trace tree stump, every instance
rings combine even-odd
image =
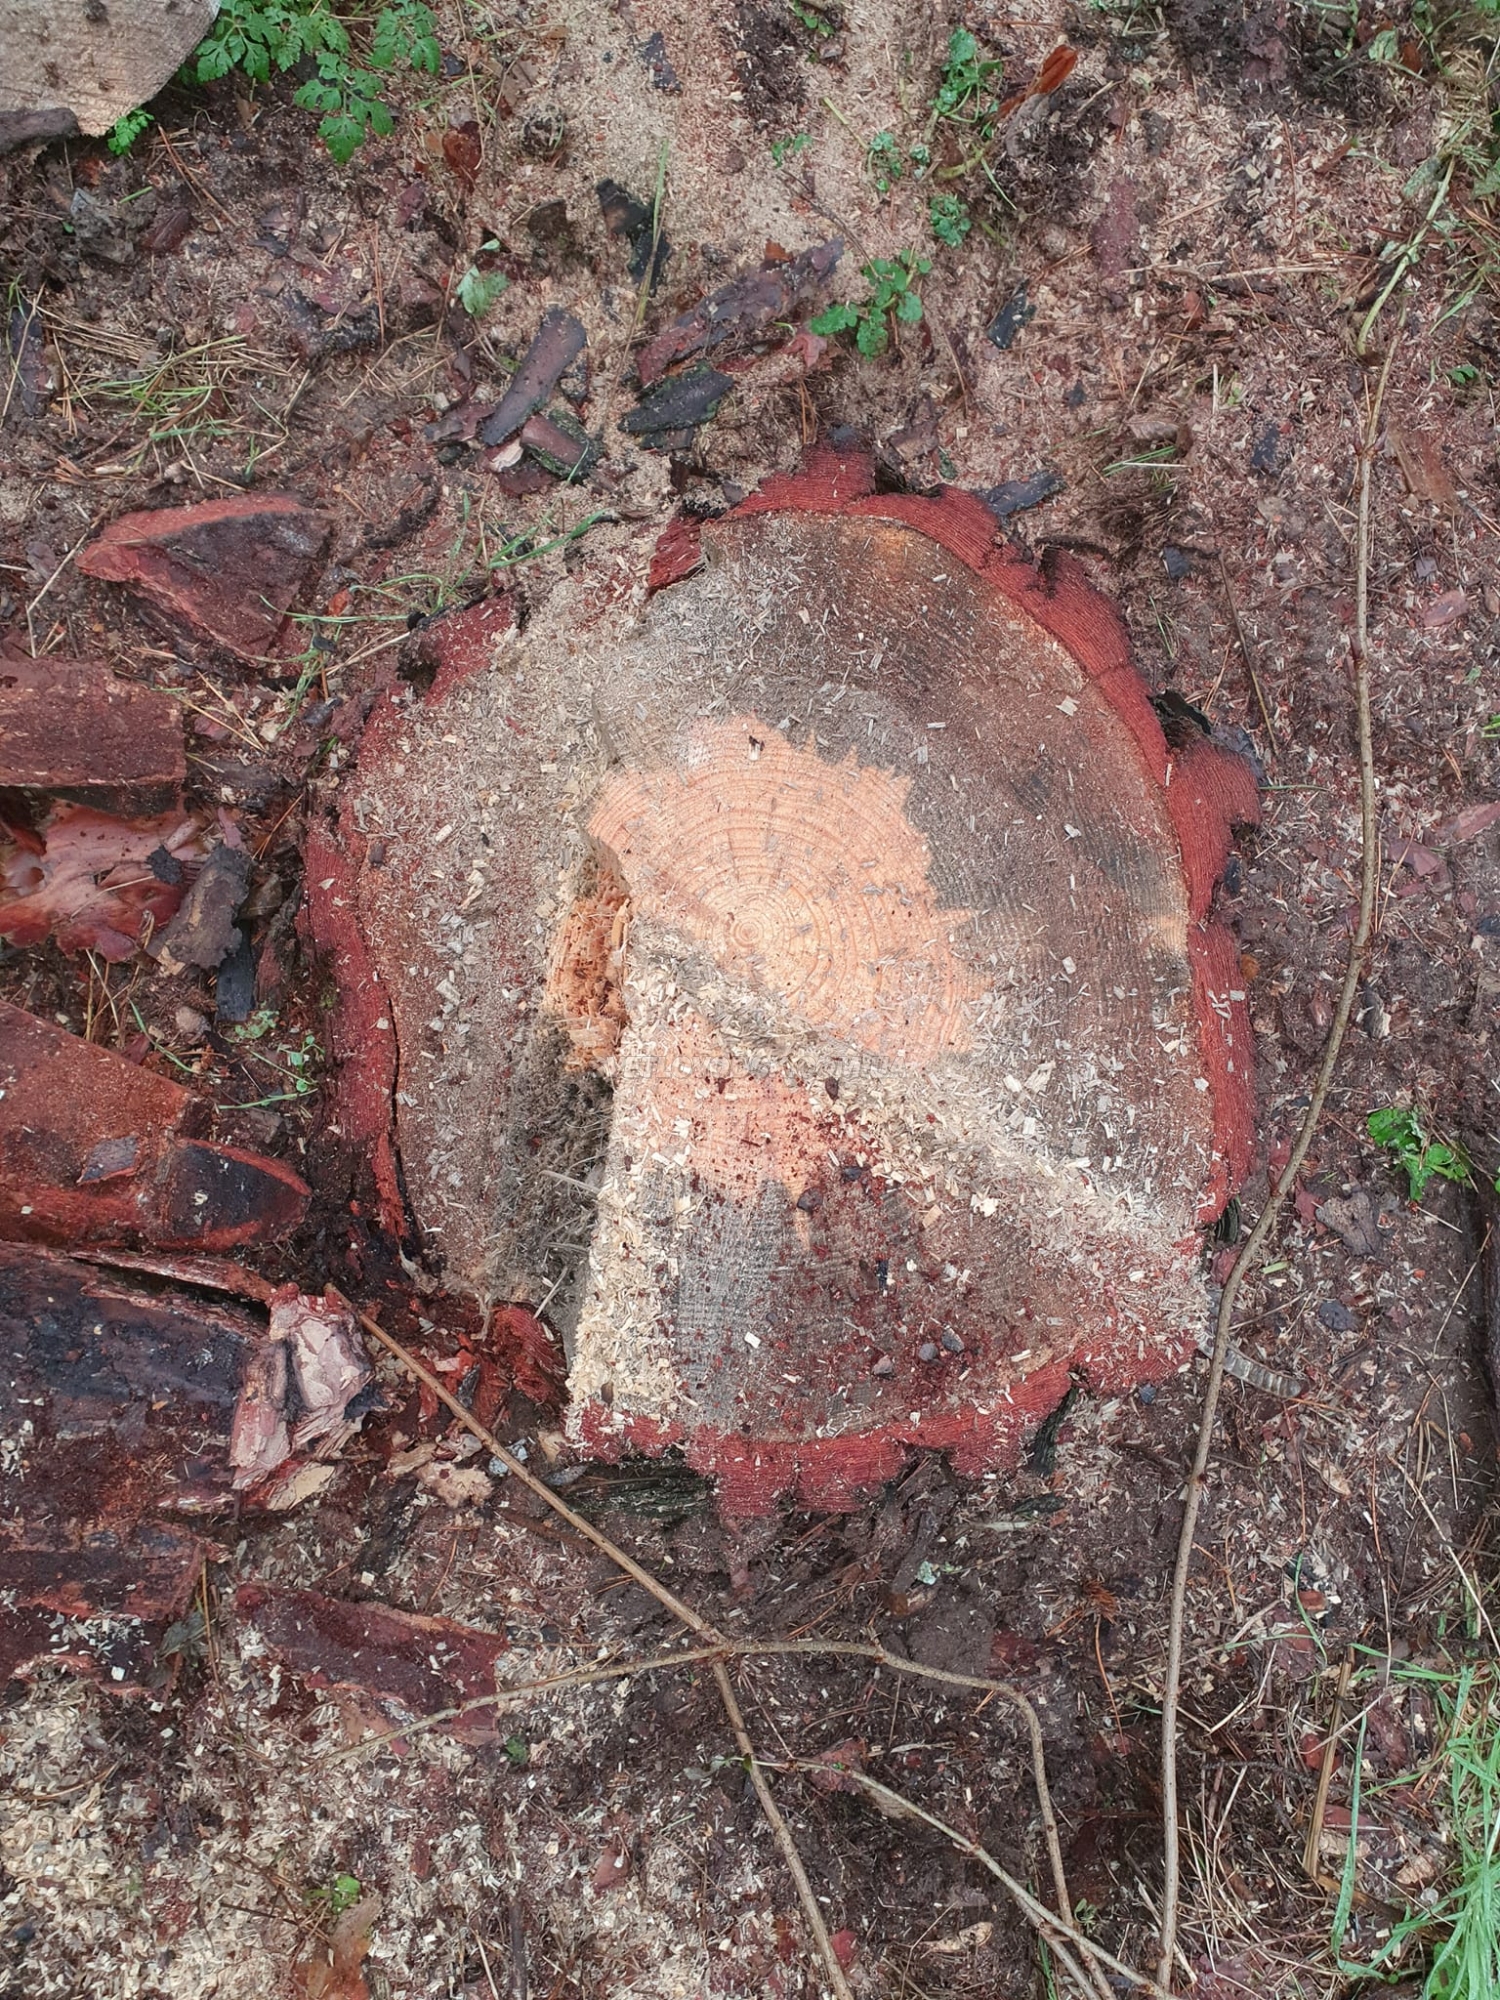
[[[865,461],[824,457],[700,530],[682,523],[660,547],[644,612],[587,610],[560,592],[523,636],[507,631],[481,666],[441,673],[425,699],[400,689],[376,710],[340,835],[312,862],[315,925],[349,942],[361,1020],[381,1027],[360,1058],[394,1079],[400,1159],[416,1217],[454,1280],[542,1309],[567,1339],[574,1434],[598,1452],[677,1445],[719,1478],[727,1511],[752,1514],[789,1489],[830,1506],[896,1471],[909,1446],[943,1446],[965,1472],[1005,1462],[1079,1369],[1101,1390],[1155,1378],[1181,1363],[1208,1319],[1198,1237],[1244,1174],[1250,1144],[1250,1034],[1233,941],[1209,911],[1233,823],[1257,817],[1249,768],[1208,741],[1170,755],[1116,617],[1068,558],[1039,570],[1008,544],[981,503],[952,491],[935,501],[872,495]]]
[[[83,134],[102,137],[125,114],[153,97],[170,79],[212,27],[219,0],[116,0],[108,8],[98,0],[0,0],[0,139],[8,123],[59,106],[72,111]]]

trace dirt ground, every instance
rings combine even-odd
[[[443,75],[399,82],[397,131],[335,168],[289,92],[168,91],[155,129],[121,160],[94,143],[57,144],[0,162],[10,309],[38,310],[45,353],[4,399],[0,626],[177,691],[191,711],[190,796],[238,810],[253,834],[255,945],[275,944],[281,1040],[320,1033],[329,981],[298,926],[303,839],[338,808],[371,692],[410,657],[409,626],[502,581],[531,616],[559,589],[585,603],[635,589],[676,510],[720,511],[843,425],[870,440],[890,486],[993,489],[1049,471],[1058,490],[1008,523],[1033,549],[1070,548],[1125,612],[1144,674],[1247,738],[1264,774],[1264,826],[1243,839],[1220,898],[1242,941],[1258,1040],[1261,1162],[1241,1201],[1253,1217],[1305,1108],[1358,902],[1359,810],[1350,661],[1355,457],[1371,382],[1352,340],[1431,197],[1402,191],[1439,145],[1463,76],[1380,67],[1322,11],[1182,1],[993,9],[875,0],[825,10],[723,0],[675,14],[559,0],[442,12]],[[59,1666],[9,1686],[0,1715],[3,2000],[82,1994],[177,2000],[311,1996],[820,1994],[793,1892],[701,1668],[569,1690],[451,1730],[394,1735],[402,1710],[284,1669],[241,1588],[252,1581],[449,1619],[502,1637],[501,1685],[678,1643],[656,1603],[502,1477],[433,1492],[396,1455],[443,1431],[390,1368],[387,1407],[346,1451],[333,1486],[297,1513],[222,1523],[195,1630],[129,1693]],[[1187,1611],[1184,1984],[1213,1999],[1353,1991],[1329,1950],[1352,1768],[1336,1754],[1315,1870],[1302,1857],[1344,1661],[1448,1658],[1478,1644],[1465,1578],[1485,1575],[1496,1439],[1481,1309],[1482,1213],[1470,1188],[1436,1180],[1416,1204],[1365,1128],[1374,1109],[1415,1105],[1496,1174],[1500,824],[1467,831],[1500,777],[1494,372],[1500,341],[1484,211],[1453,196],[1468,224],[1424,246],[1374,345],[1397,336],[1376,485],[1371,611],[1382,865],[1376,948],[1314,1152],[1240,1312],[1244,1351],[1307,1385],[1294,1402],[1230,1382]],[[1129,1400],[1079,1396],[1016,1472],[968,1482],[926,1459],[858,1513],[724,1525],[701,1481],[672,1468],[585,1469],[566,1489],[611,1535],[732,1635],[866,1638],[934,1667],[1011,1678],[1040,1710],[1075,1907],[1120,1957],[1150,1968],[1161,1879],[1157,1735],[1168,1591],[1202,1380],[1197,1367]],[[181,1009],[212,1010],[201,983],[37,947],[0,953],[3,995],[118,1048],[143,1028],[215,1098],[214,1136],[287,1156],[316,1188],[307,1228],[258,1261],[269,1278],[337,1282],[431,1352],[455,1345],[466,1319],[351,1206],[316,1094],[280,1102],[241,1044],[184,1036]],[[793,1772],[773,1778],[857,1995],[997,2000],[1044,1991],[1032,1936],[990,1877],[939,1834]],[[826,1656],[748,1662],[736,1674],[749,1729],[772,1764],[845,1751],[1029,1881],[1046,1872],[1024,1733],[1004,1706]],[[829,296],[857,296],[861,262],[921,248],[925,317],[876,360],[843,343],[754,364],[685,450],[649,451],[624,431],[632,343],[778,245],[794,254],[837,235],[847,244]],[[73,570],[71,555],[115,514],[252,489],[292,492],[335,518],[331,557],[272,671],[240,669]],[[1010,114],[959,248],[931,239],[928,180],[877,190],[865,149],[880,130],[920,139],[951,28],[966,24],[1020,92],[1064,40],[1077,68]],[[549,305],[575,312],[589,333],[586,421],[603,454],[587,479],[509,494],[454,412],[494,402]],[[1414,1785],[1367,1831],[1345,1958],[1359,1958],[1444,1868],[1440,1800]],[[668,261],[645,301],[595,191],[606,177],[649,203],[660,174]],[[1387,1776],[1417,1764],[1430,1721],[1416,1696],[1366,1680],[1368,1766]],[[325,1983],[337,1906],[378,1894],[363,1973]],[[474,260],[510,281],[479,321],[446,301]],[[514,1400],[503,1430],[553,1466],[555,1416]],[[482,157],[456,173],[442,136],[474,119]]]

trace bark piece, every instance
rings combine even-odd
[[[101,137],[125,114],[155,96],[212,27],[218,0],[113,0],[108,7],[99,0],[0,0],[0,118],[65,110],[72,113],[85,136]]]
[[[50,656],[33,661],[0,651],[0,780],[5,786],[40,790],[111,813],[137,817],[179,808],[186,771],[180,707],[169,695],[138,683],[119,680],[100,662]]]
[[[844,248],[841,239],[818,245],[790,260],[765,263],[761,269],[717,289],[688,312],[678,316],[643,348],[637,358],[637,372],[642,388],[650,388],[674,361],[702,352],[739,352],[767,337],[777,322],[788,320],[835,269]]]
[[[272,1656],[314,1688],[347,1687],[402,1706],[413,1716],[429,1714],[496,1691],[494,1665],[510,1648],[506,1638],[444,1619],[405,1612],[374,1602],[349,1602],[306,1590],[253,1583],[241,1586],[235,1597],[236,1616],[256,1629]]]
[[[176,811],[144,820],[121,820],[80,805],[64,805],[47,814],[37,830],[0,825],[0,935],[19,946],[38,944],[51,937],[65,953],[94,950],[111,963],[132,958],[142,937],[170,920],[181,901],[189,872],[205,856],[207,843],[202,820]]]
[[[1064,482],[1053,472],[1043,469],[1024,479],[1007,481],[979,494],[997,520],[1004,521],[1015,513],[1036,507],[1063,490]]]
[[[0,1233],[18,1240],[71,1244],[142,1242],[151,1246],[214,1252],[284,1233],[299,1223],[309,1198],[306,1184],[278,1160],[190,1136],[197,1101],[183,1087],[6,1003],[0,1003]]]
[[[387,864],[358,877],[358,919],[403,1052],[396,1101],[406,1187],[455,1284],[548,1307],[568,1342],[574,1434],[600,1452],[680,1444],[734,1513],[764,1510],[788,1486],[826,1506],[893,1474],[913,1446],[946,1447],[965,1473],[1006,1462],[1080,1369],[1100,1391],[1164,1376],[1195,1345],[1208,1317],[1195,1234],[1244,1176],[1252,1145],[1249,1027],[1234,940],[1208,916],[1232,823],[1258,813],[1249,767],[1207,742],[1170,754],[1116,615],[1065,557],[1039,570],[1009,545],[979,500],[873,495],[868,460],[823,458],[702,529],[636,623],[559,594],[507,651],[502,672],[470,679],[367,736],[357,789],[380,799]],[[451,951],[460,905],[469,949]]]
[[[0,1456],[0,1578],[10,1607],[0,1625],[0,1677],[20,1671],[40,1659],[62,1657],[134,1680],[148,1661],[162,1625],[185,1614],[209,1546],[196,1524],[231,1507],[227,1440],[243,1355],[258,1333],[256,1319],[233,1305],[197,1301],[174,1292],[139,1293],[128,1280],[34,1246],[0,1243],[0,1430],[20,1447]],[[108,1616],[142,1621],[144,1635],[83,1639],[59,1624],[57,1614],[80,1620]]]
[[[114,521],[77,557],[77,566],[85,575],[127,585],[167,616],[242,659],[254,662],[267,652],[327,544],[332,529],[328,519],[289,496],[269,494],[212,501],[193,506],[128,514]]]
[[[191,966],[205,971],[216,968],[243,942],[234,920],[248,890],[253,859],[247,849],[222,843],[211,851],[170,923],[153,938],[149,951],[167,973],[175,976]]]
[[[672,247],[665,231],[653,226],[653,205],[640,200],[613,179],[605,178],[595,185],[606,228],[610,234],[624,236],[630,242],[632,254],[628,266],[629,276],[638,283],[649,277],[648,292],[654,293],[672,253]]]
[[[586,332],[578,319],[554,306],[544,315],[539,329],[499,405],[478,431],[481,441],[488,446],[499,446],[515,435],[555,388],[559,379],[587,344]]]
[[[640,437],[646,448],[663,450],[680,448],[684,432],[690,438],[692,430],[715,415],[720,402],[733,386],[733,378],[703,365],[661,381],[621,420],[620,429]]]

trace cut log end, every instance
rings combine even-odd
[[[1253,790],[1212,764],[1173,766],[1110,611],[1074,577],[1050,593],[965,502],[878,501],[842,466],[712,527],[634,628],[579,633],[538,621],[499,669],[377,723],[364,760],[407,865],[360,871],[360,920],[396,1020],[403,1165],[419,1216],[471,1283],[550,1307],[569,1337],[575,1433],[601,1451],[677,1444],[722,1479],[730,1512],[756,1512],[789,1487],[831,1506],[889,1474],[914,1444],[945,1447],[967,1472],[1003,1462],[1080,1367],[1102,1388],[1155,1378],[1179,1363],[1207,1319],[1195,1231],[1240,1176],[1249,1121],[1249,1034],[1229,941],[1206,917],[1232,814],[1253,812]],[[436,1019],[427,961],[456,914],[446,883],[462,881],[488,975],[444,980]],[[568,1140],[567,1073],[597,1081],[570,1168],[542,1169],[574,1192],[562,1206],[517,1197],[542,1149]],[[475,745],[456,807],[450,748]],[[381,759],[400,757],[402,783],[378,783]]]

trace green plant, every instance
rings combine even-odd
[[[350,1874],[340,1874],[333,1877],[327,1884],[308,1892],[307,1901],[310,1906],[321,1909],[327,1916],[336,1918],[352,1908],[360,1899],[363,1892],[361,1880]]]
[[[959,247],[972,227],[972,219],[967,206],[957,195],[941,194],[934,197],[929,206],[929,220],[934,236],[949,247]]]
[[[509,280],[502,272],[481,270],[477,264],[471,264],[459,280],[456,290],[459,303],[470,316],[477,320],[486,314],[509,285]],[[482,245],[481,254],[492,253],[500,248],[498,241],[490,237]]]
[[[928,129],[929,135],[939,121],[947,120],[981,128],[979,136],[988,139],[996,103],[990,80],[1003,74],[1003,62],[997,58],[981,58],[976,37],[965,28],[953,29],[936,92],[931,102]]]
[[[811,0],[787,0],[788,10],[802,26],[820,37],[831,37],[835,31],[835,24],[831,19],[825,18],[818,5],[811,4]]]
[[[881,131],[867,144],[866,165],[879,192],[885,194],[903,177],[904,166],[901,149],[895,135],[889,131]]]
[[[794,135],[781,137],[773,141],[770,148],[773,165],[780,168],[788,158],[794,157],[806,149],[811,143],[810,134],[804,131]]]
[[[1390,1981],[1411,1948],[1425,1946],[1429,1955],[1421,1987],[1422,2000],[1489,2000],[1500,1988],[1500,1719],[1496,1707],[1496,1669],[1492,1664],[1449,1669],[1402,1664],[1394,1670],[1397,1683],[1427,1696],[1436,1712],[1439,1740],[1421,1773],[1404,1772],[1380,1786],[1362,1786],[1363,1721],[1352,1754],[1350,1827],[1331,1940],[1341,1974],[1360,1980]],[[1376,1796],[1434,1772],[1442,1774],[1446,1845],[1451,1855],[1446,1888],[1390,1926],[1367,1961],[1356,1963],[1344,1957],[1344,1945],[1357,1887],[1362,1790]]]
[[[225,0],[214,26],[197,51],[195,76],[200,83],[220,79],[237,69],[253,83],[264,83],[308,60],[317,72],[295,90],[294,102],[321,115],[318,131],[333,158],[344,164],[371,134],[387,136],[395,123],[381,96],[389,72],[400,67],[437,74],[442,60],[433,12],[420,0],[392,0],[377,13],[360,61],[356,61],[351,31],[325,0]]]
[[[1482,727],[1481,733],[1484,739],[1490,741],[1500,740],[1500,712],[1490,716]]]
[[[230,1038],[242,1044],[242,1052],[246,1057],[271,1069],[287,1087],[246,1105],[225,1107],[243,1109],[296,1100],[311,1095],[316,1089],[323,1052],[315,1032],[306,1031],[297,1043],[283,1041],[275,1043],[275,1055],[269,1055],[249,1045],[263,1040],[278,1028],[277,1018],[273,1010],[261,1006],[245,1022],[230,1029]]]
[[[858,351],[869,359],[882,354],[889,344],[891,320],[909,324],[920,322],[924,314],[921,298],[913,288],[914,280],[930,272],[931,262],[909,250],[896,259],[875,259],[862,267],[862,274],[872,289],[864,300],[835,304],[809,322],[811,332],[826,336],[853,331]]]
[[[105,138],[107,147],[112,154],[122,155],[130,150],[137,140],[154,121],[154,115],[143,106],[127,112],[117,121]]]
[[[1369,1114],[1366,1128],[1373,1139],[1392,1153],[1395,1163],[1407,1176],[1410,1199],[1418,1202],[1434,1177],[1467,1184],[1472,1180],[1471,1164],[1462,1145],[1430,1136],[1421,1115],[1417,1110],[1386,1107]]]

